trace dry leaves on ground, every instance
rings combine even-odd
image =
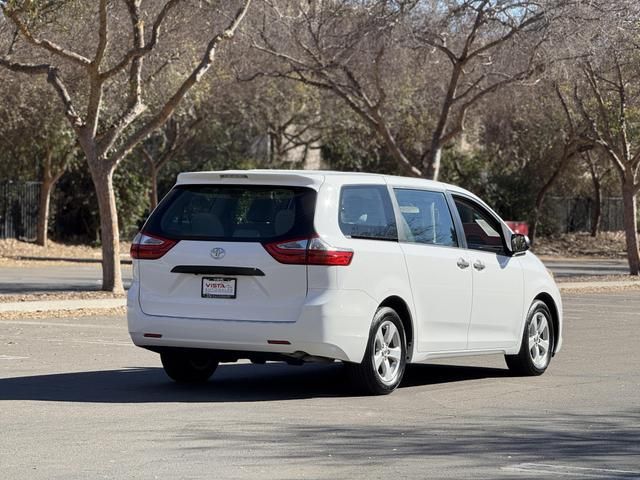
[[[60,292],[33,293],[29,294],[12,294],[0,295],[0,303],[6,303],[40,301],[78,300],[89,300],[110,299],[125,298],[125,294],[114,294],[110,292],[98,291],[64,291]]]
[[[45,266],[53,264],[59,265],[68,264],[70,260],[77,259],[85,259],[100,261],[101,257],[101,248],[88,245],[76,245],[59,243],[50,241],[47,247],[42,247],[33,243],[21,241],[13,239],[2,239],[0,242],[0,266],[11,266],[32,267]],[[121,243],[120,250],[122,255],[127,256],[129,251],[130,243]]]
[[[537,255],[567,257],[621,258],[620,259],[626,258],[626,245],[624,232],[602,232],[596,237],[592,237],[586,232],[578,233],[564,234],[552,237],[537,237],[533,250]]]
[[[56,310],[36,312],[21,312],[17,311],[13,312],[4,312],[1,314],[0,323],[4,320],[44,319],[63,318],[79,318],[91,316],[126,316],[126,307],[114,307],[116,308],[94,309],[66,310]]]

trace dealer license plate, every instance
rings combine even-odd
[[[216,277],[214,278],[206,277],[202,279],[201,297],[206,298],[218,298],[231,299],[236,298],[236,289],[237,279],[233,278],[226,278]]]

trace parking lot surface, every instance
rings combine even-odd
[[[0,320],[0,478],[14,479],[159,478],[281,479],[500,478],[640,478],[640,357],[637,332],[640,325],[640,293],[626,292],[565,296],[565,345],[544,376],[533,378],[511,378],[500,356],[452,360],[410,367],[400,390],[387,397],[360,397],[350,394],[340,364],[303,366],[234,364],[221,366],[207,386],[187,388],[169,383],[155,354],[131,346],[123,317],[94,317]]]
[[[67,291],[83,291],[100,290],[102,281],[102,272],[99,264],[69,264],[37,266],[27,268],[21,267],[0,267],[0,295]],[[122,265],[123,284],[127,289],[131,282],[131,265]]]

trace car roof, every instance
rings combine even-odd
[[[180,173],[177,180],[177,184],[204,183],[225,181],[229,182],[246,180],[253,181],[274,181],[277,177],[278,183],[287,184],[294,184],[314,186],[318,188],[322,183],[326,182],[342,184],[346,183],[366,181],[366,183],[387,183],[395,186],[413,188],[431,188],[435,190],[447,190],[467,194],[476,198],[471,192],[454,185],[420,178],[388,175],[363,172],[349,172],[322,170],[287,170],[265,169],[249,169],[247,170],[234,170],[191,172]]]

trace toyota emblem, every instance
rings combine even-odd
[[[222,248],[216,247],[211,250],[210,254],[213,259],[219,260],[223,258],[225,258],[224,257],[226,253],[224,249]]]

